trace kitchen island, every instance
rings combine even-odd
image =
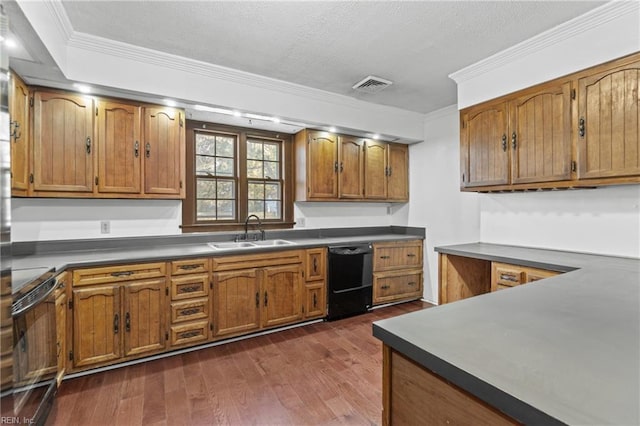
[[[440,422],[485,424],[512,423],[539,424],[601,424],[640,425],[640,261],[635,259],[477,243],[437,248],[440,253],[485,260],[564,269],[569,272],[537,282],[475,297],[374,323],[372,333],[384,343],[383,400],[383,423],[390,424],[417,421],[430,424]]]

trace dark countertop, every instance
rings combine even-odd
[[[480,243],[435,248],[442,253],[569,272],[537,282],[475,297],[373,323],[373,332],[380,340],[432,371],[525,424],[601,424],[640,425],[640,260],[636,259]]]
[[[267,232],[267,239],[284,239],[296,243],[294,245],[216,250],[209,246],[207,242],[217,242],[232,241],[234,235],[217,233],[203,234],[187,234],[163,237],[117,238],[105,240],[78,240],[68,241],[16,243],[12,263],[14,268],[48,267],[60,271],[74,267],[87,267],[119,263],[139,263],[191,258],[260,253],[275,251],[289,250],[341,244],[417,239],[425,239],[425,228],[390,227],[343,228],[308,230],[295,230]]]

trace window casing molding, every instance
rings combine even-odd
[[[294,176],[293,157],[293,142],[291,134],[265,131],[198,121],[186,120],[186,197],[182,203],[182,232],[199,232],[243,230],[246,217],[250,214],[248,196],[249,181],[257,183],[280,184],[281,211],[282,219],[262,219],[263,229],[279,229],[292,228],[294,224],[293,219]],[[235,167],[236,193],[235,218],[227,220],[207,220],[197,217],[196,199],[197,195],[196,154],[196,138],[198,134],[205,135],[226,135],[237,138],[235,150],[236,160]],[[281,142],[279,161],[280,179],[266,178],[248,178],[247,173],[247,139],[268,144],[272,142]],[[219,179],[234,179],[227,175]],[[271,156],[265,163],[273,163]],[[200,174],[206,181],[207,176]],[[215,175],[209,179],[218,179]]]

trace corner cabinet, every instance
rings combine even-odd
[[[640,99],[637,95],[640,82],[640,52],[632,55],[477,105],[465,109],[460,112],[461,132],[461,189],[472,191],[499,191],[585,187],[631,183],[640,183]]]
[[[30,116],[29,112],[30,92],[28,87],[18,76],[15,72],[10,72],[9,99],[10,130],[11,174],[11,183],[12,195],[16,196],[21,195],[26,195],[29,187],[29,136],[30,124],[29,120]]]
[[[320,131],[305,130],[295,134],[296,168],[296,201],[358,201],[407,202],[409,197],[408,176],[408,146],[403,144],[382,142],[346,135],[341,135]]]

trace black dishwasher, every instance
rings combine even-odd
[[[367,312],[372,304],[372,293],[373,275],[372,254],[373,250],[371,244],[356,244],[354,245],[330,246],[328,250],[328,309],[327,320],[332,320]]]

